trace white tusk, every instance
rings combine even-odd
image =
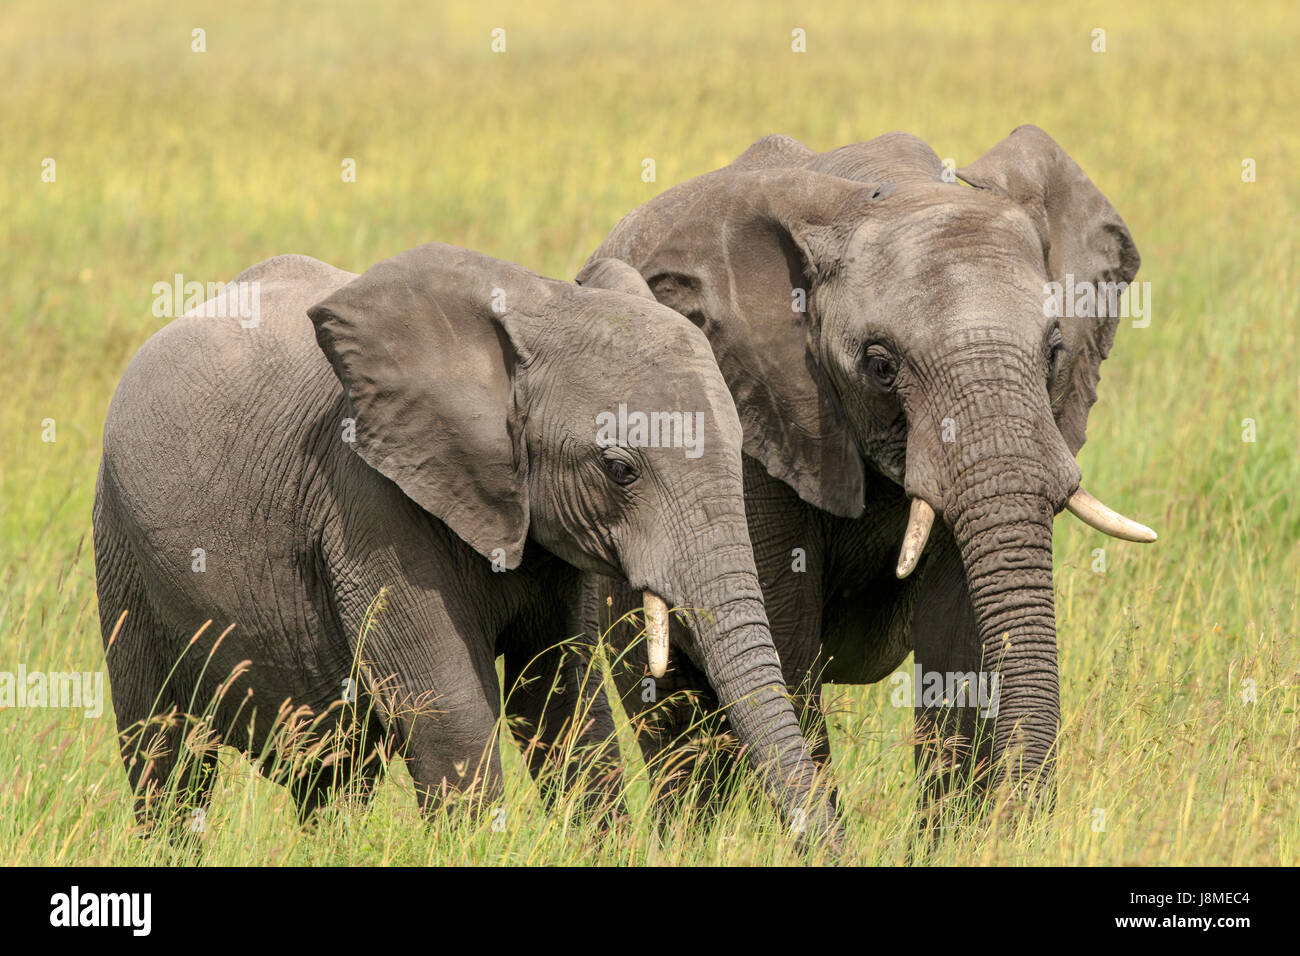
[[[645,631],[647,640],[650,674],[656,678],[662,678],[666,673],[669,650],[669,621],[667,604],[660,598],[649,590],[643,592],[643,602],[646,625]]]
[[[1106,534],[1120,539],[1142,543],[1151,543],[1158,539],[1155,531],[1114,511],[1080,487],[1066,503],[1066,508],[1084,523]]]
[[[920,498],[912,498],[908,522],[896,570],[897,578],[905,578],[914,571],[926,544],[934,520],[935,514],[930,505]]]

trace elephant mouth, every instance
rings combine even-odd
[[[1139,543],[1153,543],[1158,537],[1155,531],[1111,509],[1080,486],[1067,500],[1065,508],[1090,527],[1116,538]],[[935,517],[934,509],[921,498],[913,498],[895,575],[900,579],[908,577],[916,568],[929,536]]]

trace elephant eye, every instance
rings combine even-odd
[[[603,470],[611,480],[620,485],[628,485],[635,481],[638,476],[634,460],[626,450],[617,446],[607,446],[602,451],[601,457]]]
[[[862,361],[862,366],[864,373],[872,384],[879,389],[886,390],[892,388],[898,372],[898,360],[881,345],[872,345],[865,351]]]
[[[1060,331],[1059,326],[1054,326],[1049,334],[1047,342],[1047,354],[1049,379],[1053,379],[1057,376],[1061,369],[1067,349]]]

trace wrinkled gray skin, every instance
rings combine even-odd
[[[625,217],[593,255],[633,264],[659,299],[704,329],[737,404],[744,431],[746,508],[765,604],[788,685],[800,695],[804,718],[818,718],[821,682],[870,683],[889,675],[912,649],[925,672],[997,671],[1002,681],[995,719],[983,720],[973,708],[917,709],[919,730],[933,739],[936,726],[964,738],[957,746],[917,746],[918,768],[927,771],[927,798],[947,789],[959,769],[983,786],[1004,779],[1031,792],[1030,779],[1051,768],[1060,715],[1052,576],[1052,520],[1081,482],[1076,462],[1102,361],[1110,350],[1118,320],[1044,316],[1047,281],[1132,281],[1140,258],[1125,224],[1076,164],[1041,129],[1020,127],[954,180],[925,142],[900,132],[819,155],[786,136],[762,138],[730,166],[673,188]],[[647,758],[688,733],[692,708],[661,703],[672,690],[695,691],[706,709],[716,700],[705,675],[686,660],[676,660],[661,688],[656,734],[642,737]],[[911,498],[922,498],[938,515],[919,569],[903,581],[894,576]],[[587,627],[603,629],[632,603],[611,581],[592,587],[615,598],[613,612]],[[629,710],[647,708],[627,672],[615,674]],[[806,313],[792,310],[799,288],[807,292]],[[819,763],[829,756],[824,736],[813,743]],[[613,642],[628,644],[626,628],[615,628]]]
[[[500,691],[493,660],[504,654],[508,717],[537,774],[584,689],[585,661],[558,646],[578,631],[572,615],[582,571],[615,575],[674,604],[703,608],[680,646],[729,706],[733,726],[781,807],[809,820],[808,835],[839,837],[826,798],[810,795],[814,766],[784,688],[764,613],[743,511],[740,422],[705,337],[684,318],[653,302],[632,269],[608,263],[604,281],[641,292],[641,298],[544,279],[510,263],[432,243],[384,261],[359,277],[303,256],[282,256],[257,265],[234,281],[260,283],[261,323],[247,330],[234,318],[182,317],[153,336],[132,360],[108,411],[94,516],[99,605],[119,730],[128,736],[153,714],[201,712],[243,660],[250,663],[227,690],[211,725],[219,741],[253,754],[278,753],[276,716],[285,701],[323,716],[317,732],[327,735],[354,712],[339,702],[349,675],[360,678],[356,713],[369,714],[368,743],[402,752],[426,810],[455,795],[493,799],[502,785],[495,733]],[[597,414],[619,405],[704,412],[702,456],[688,460],[680,448],[601,448],[597,443]],[[354,748],[328,767],[309,760],[298,775],[281,774],[305,819],[342,779],[368,787],[381,767],[369,750]],[[122,750],[141,819],[154,823],[144,799],[169,778],[183,730],[176,721],[152,745],[150,760],[134,742]],[[207,801],[216,757],[210,752],[179,783],[192,804]],[[613,730],[606,711],[581,716],[580,741],[598,750]],[[358,648],[368,610],[383,588],[387,600]],[[206,570],[192,571],[195,548],[206,551]],[[123,610],[130,611],[111,646],[108,641]],[[191,647],[188,640],[208,619],[214,622]]]

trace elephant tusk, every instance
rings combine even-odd
[[[667,604],[660,598],[649,590],[643,592],[643,603],[645,615],[650,674],[656,678],[662,678],[666,672],[668,662],[669,644],[669,621]]]
[[[1066,508],[1084,523],[1115,538],[1142,543],[1151,543],[1158,539],[1155,531],[1114,511],[1080,487],[1067,501]]]
[[[929,504],[919,498],[912,498],[908,523],[896,570],[897,578],[905,578],[914,571],[926,544],[936,514]]]

